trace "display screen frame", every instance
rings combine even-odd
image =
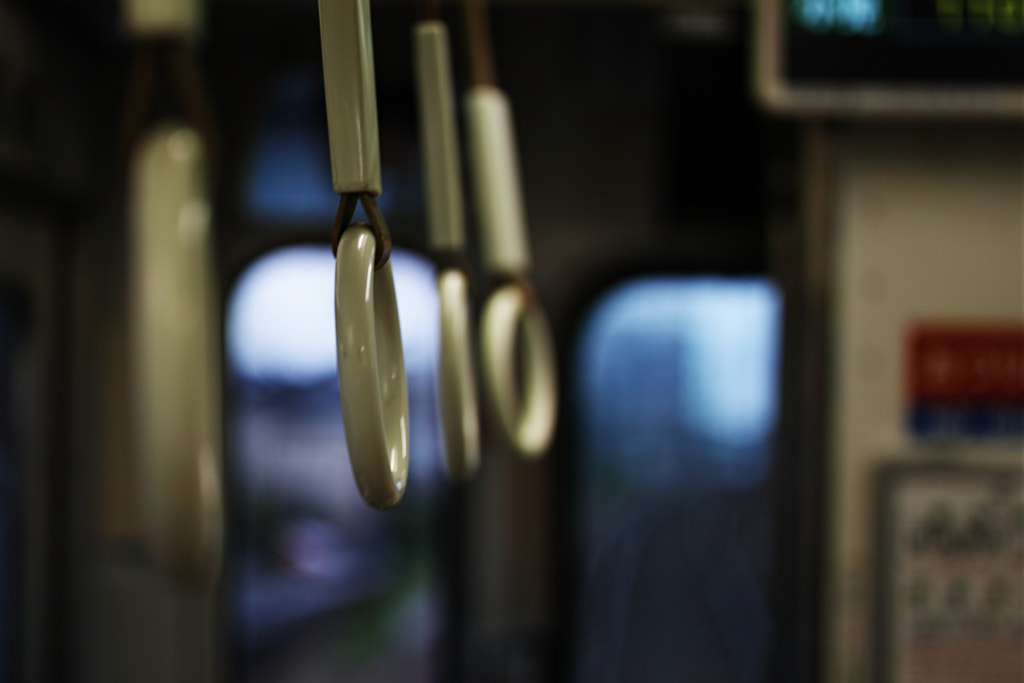
[[[910,74],[895,74],[907,80],[886,79],[857,74],[799,73],[797,78],[793,77],[787,63],[791,53],[788,20],[788,0],[759,0],[755,2],[754,43],[752,72],[755,95],[765,108],[776,113],[803,116],[829,116],[853,118],[912,118],[935,119],[963,118],[980,119],[1024,119],[1024,82],[1017,84],[1001,82],[970,82],[964,74],[944,82],[913,81]]]

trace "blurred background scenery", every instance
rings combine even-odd
[[[541,683],[1021,683],[1024,679],[1024,0],[492,0],[487,7],[496,72],[512,103],[533,261],[529,275],[550,320],[558,359],[559,426],[543,459],[522,459],[500,438],[494,416],[482,405],[481,468],[468,482],[448,476],[438,392],[441,330],[436,261],[426,238],[426,194],[411,40],[421,6],[413,0],[370,1],[383,190],[378,203],[388,220],[409,399],[409,490],[396,508],[382,513],[364,504],[352,474],[339,397],[331,233],[335,215],[317,0],[0,0],[0,683]],[[160,357],[170,379],[200,374],[215,386],[213,498],[224,501],[219,565],[196,579],[165,571],[148,511],[176,474],[150,476],[137,438],[146,405],[134,389]],[[197,129],[203,142],[201,198],[170,217],[174,239],[208,246],[211,313],[196,316],[182,288],[166,284],[154,301],[182,333],[156,335],[145,354],[134,326],[148,273],[162,273],[169,252],[139,250],[140,196],[158,207],[178,188],[172,175],[145,177],[138,150],[157,124]],[[461,0],[440,0],[438,11],[450,30],[456,96],[470,87],[467,28]],[[471,204],[466,205],[473,319],[490,291]],[[212,362],[176,350],[182,338],[205,331],[215,340]]]

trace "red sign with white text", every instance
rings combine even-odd
[[[1019,434],[1024,432],[1024,326],[996,326],[988,327],[920,326],[910,336],[907,351],[907,385],[911,428],[918,434],[954,433],[977,436],[1004,434]]]

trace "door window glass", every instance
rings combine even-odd
[[[368,508],[359,497],[349,464],[338,392],[334,321],[334,260],[329,247],[297,246],[274,251],[253,263],[241,276],[229,300],[226,323],[233,537],[228,573],[239,679],[246,682],[383,681],[435,681],[448,617],[441,572],[437,568],[444,544],[435,542],[438,502],[447,489],[441,463],[436,383],[439,338],[438,305],[432,265],[425,259],[397,248],[392,255],[409,390],[411,454],[408,491],[400,506],[385,514]]]
[[[580,576],[573,661],[576,681],[648,681],[754,682],[763,679],[772,630],[767,594],[772,507],[767,482],[772,463],[772,437],[778,415],[781,300],[774,286],[762,279],[662,277],[634,281],[617,288],[596,303],[582,331],[576,361],[574,387],[578,417],[576,552]]]

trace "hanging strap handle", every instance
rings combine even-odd
[[[200,28],[200,0],[124,0],[123,11],[124,26],[136,42],[126,92],[120,142],[120,155],[130,167],[129,205],[132,309],[131,317],[134,450],[138,465],[143,543],[158,565],[180,582],[203,585],[218,576],[223,553],[222,454],[222,404],[218,309],[209,199],[209,171],[215,166],[216,130],[192,49]],[[188,125],[163,123],[147,129],[147,120],[161,65],[168,72]]]
[[[436,19],[437,4],[425,2],[421,4],[421,15],[428,18],[415,25],[413,42],[420,120],[420,134],[424,168],[427,214],[428,244],[438,263],[437,287],[439,296],[441,332],[439,390],[447,469],[453,478],[463,480],[473,477],[479,466],[480,449],[478,406],[472,351],[468,270],[464,264],[465,234],[461,169],[448,32],[444,23]]]
[[[374,198],[381,194],[381,174],[369,0],[319,0],[319,12],[332,171],[334,189],[341,197],[332,240],[336,255],[335,306],[339,393],[349,455],[358,490],[368,505],[384,510],[397,504],[405,493],[409,463],[409,420],[406,376],[392,269],[389,259],[391,244],[387,226]],[[350,224],[358,201],[362,203],[371,224]]]
[[[393,275],[390,261],[379,268],[375,266],[377,244],[373,231],[363,224],[356,224],[343,232],[336,251],[335,304],[339,393],[349,455],[358,490],[367,504],[378,509],[387,509],[397,504],[405,493],[409,464],[409,419],[406,377]]]
[[[202,2],[198,0],[122,0],[122,18],[124,27],[134,42],[121,119],[119,146],[120,159],[128,160],[137,141],[143,135],[161,71],[165,72],[180,104],[185,121],[202,136],[206,153],[204,158],[208,168],[216,170],[219,160],[219,137],[212,109],[195,55],[195,44],[202,30]]]
[[[144,39],[164,39],[169,38],[191,40],[197,37],[202,30],[202,14],[203,4],[202,0],[122,0],[122,21],[127,32],[135,38]]]
[[[477,221],[480,229],[484,265],[494,277],[523,276],[531,266],[530,249],[511,105],[505,93],[498,87],[485,0],[463,0],[470,69],[471,85],[464,102],[467,131],[468,155],[471,165]]]
[[[484,385],[490,407],[505,438],[522,457],[535,458],[544,454],[553,439],[558,407],[556,360],[549,325],[527,277],[531,265],[530,248],[510,101],[498,86],[483,0],[464,0],[473,85],[465,97],[468,143],[478,224],[480,228],[484,265],[498,285],[488,298],[482,311],[480,340]]]
[[[466,30],[467,45],[470,64],[470,78],[472,87],[483,86],[498,86],[498,81],[494,64],[493,52],[487,14],[484,0],[462,0]]]
[[[522,457],[533,459],[542,456],[550,445],[556,424],[558,404],[556,360],[549,326],[544,312],[524,285],[513,283],[499,287],[489,296],[482,313],[481,330],[481,356],[485,388],[502,433]],[[522,380],[521,393],[516,390]]]

